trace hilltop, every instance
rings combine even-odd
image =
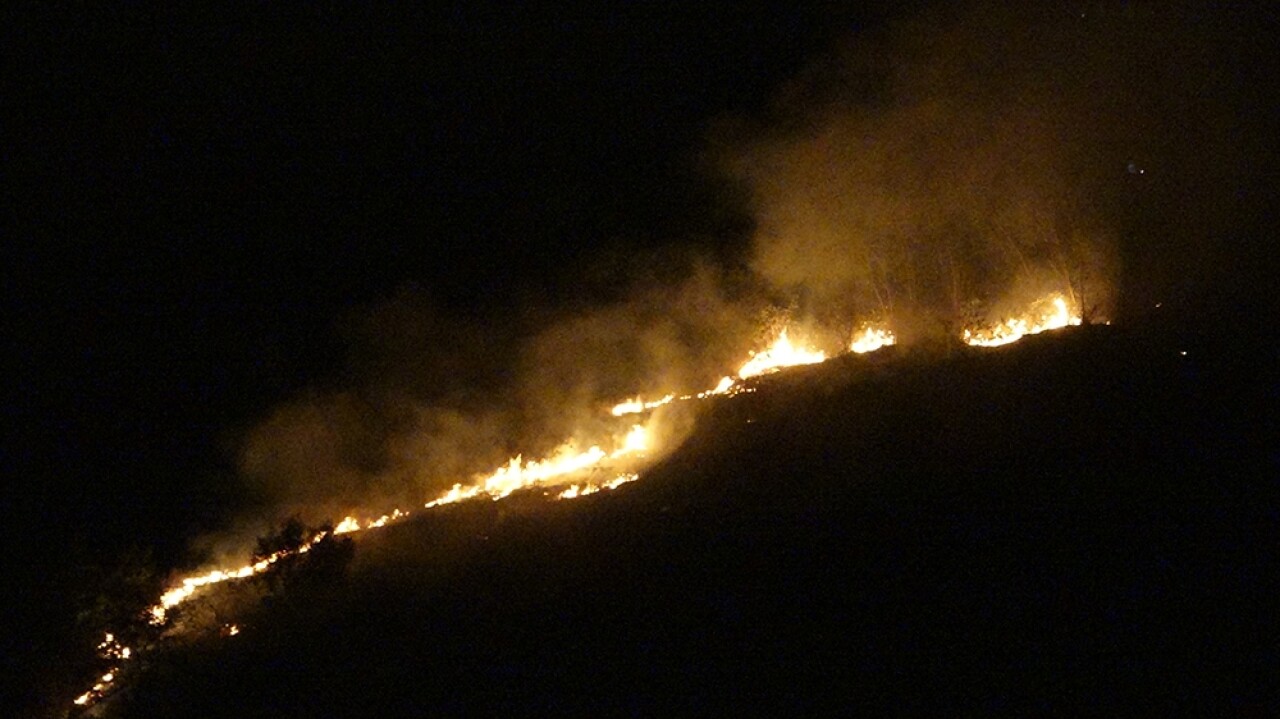
[[[559,504],[537,495],[458,505],[359,539],[352,555],[300,572],[245,615],[238,636],[206,638],[156,654],[141,679],[107,706],[109,716],[354,716],[515,712],[667,715],[693,713],[826,713],[856,709],[967,712],[1202,707],[1275,709],[1270,678],[1276,647],[1270,600],[1276,596],[1275,369],[1265,344],[1245,349],[1156,324],[1144,330],[1093,326],[1045,334],[996,350],[954,349],[944,356],[897,351],[842,358],[762,379],[756,392],[718,401],[683,446],[636,482],[611,492]]]

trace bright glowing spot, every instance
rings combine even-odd
[[[874,351],[886,346],[894,345],[896,341],[895,335],[887,328],[868,325],[853,337],[849,348],[851,352],[860,354]]]
[[[743,379],[773,372],[786,367],[819,363],[825,361],[826,357],[824,352],[796,347],[788,338],[787,331],[783,330],[772,345],[760,353],[752,353],[749,360],[738,370],[738,376]]]
[[[527,462],[519,454],[488,475],[480,475],[471,486],[456,484],[448,491],[424,506],[430,508],[458,502],[483,495],[497,501],[516,491],[537,485],[553,483],[557,479],[589,468],[605,460],[644,452],[649,449],[648,431],[642,425],[634,425],[612,452],[606,452],[597,445],[583,451],[572,440],[558,447],[548,459]]]
[[[334,534],[338,535],[351,532],[358,531],[360,528],[359,522],[353,517],[347,515],[334,529]]]
[[[561,476],[583,470],[599,462],[608,455],[597,446],[593,446],[584,451],[579,451],[571,441],[563,445],[548,460],[524,462],[521,456],[516,456],[505,465],[482,480],[483,492],[496,500],[505,497],[518,490]]]
[[[619,475],[609,482],[604,485],[604,488],[610,490],[614,489],[623,484],[635,481],[639,479],[639,475],[635,473],[624,473]]]
[[[365,529],[374,529],[383,527],[393,521],[397,521],[409,515],[409,513],[396,508],[392,513],[383,515],[377,519],[371,521],[366,524]]]
[[[1079,314],[1070,311],[1065,297],[1059,294],[1043,298],[1032,305],[1028,312],[1021,317],[1009,318],[992,327],[979,330],[965,329],[962,338],[966,343],[975,346],[994,347],[1012,343],[1026,336],[1082,323]]]
[[[613,452],[610,456],[615,457],[626,456],[624,455],[646,451],[648,448],[648,432],[642,425],[634,425],[624,439],[621,447]]]
[[[658,400],[646,402],[640,397],[629,399],[614,406],[611,410],[611,414],[616,417],[628,414],[636,414],[651,410],[669,403],[675,399],[675,394],[669,394]]]
[[[701,399],[714,395],[719,395],[728,393],[735,385],[735,381],[732,377],[724,376],[713,389],[702,392],[694,396],[694,398]]]
[[[261,573],[283,558],[296,554],[306,553],[317,543],[325,538],[329,533],[321,531],[295,550],[280,550],[251,564],[232,570],[214,570],[203,575],[184,578],[179,585],[171,588],[162,594],[159,602],[148,609],[151,625],[162,625],[167,621],[168,610],[189,599],[199,588],[235,579],[247,578]]]
[[[584,485],[576,484],[566,488],[557,495],[557,499],[573,499],[607,490],[612,490],[623,484],[639,479],[639,475],[634,473],[623,473],[603,485],[597,485],[590,483]]]

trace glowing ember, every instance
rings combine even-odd
[[[117,665],[112,667],[102,674],[90,689],[74,699],[73,703],[78,706],[86,706],[100,698],[107,692],[118,677],[121,667]],[[128,661],[132,655],[132,650],[128,647],[121,644],[112,633],[106,633],[102,642],[97,647],[99,658],[121,661]]]
[[[377,519],[369,522],[365,525],[364,529],[372,529],[384,527],[391,522],[400,520],[409,515],[409,512],[403,511],[397,508],[392,513],[383,515]]]
[[[647,402],[638,397],[627,400],[614,406],[611,410],[611,414],[616,417],[623,416],[629,414],[636,414],[651,410],[669,403],[675,399],[675,394],[669,394],[658,400]]]
[[[340,535],[370,529],[374,529],[383,527],[390,523],[407,517],[410,513],[397,508],[390,513],[382,515],[376,519],[366,521],[363,525],[353,516],[346,516],[333,530],[333,535]]]
[[[541,484],[548,484],[559,478],[585,470],[608,458],[614,459],[648,450],[648,432],[642,425],[634,425],[613,452],[607,453],[598,446],[593,446],[584,451],[578,449],[576,444],[571,441],[560,446],[549,459],[526,462],[518,455],[490,474],[482,476],[469,488],[457,483],[441,496],[425,505],[428,508],[449,504],[483,495],[495,500],[501,499],[518,490]]]
[[[612,490],[623,484],[637,480],[640,475],[633,473],[625,473],[619,475],[612,480],[602,485],[588,484],[582,485],[574,484],[557,494],[557,499],[572,499],[596,493],[601,491]]]
[[[735,385],[735,381],[732,377],[726,376],[719,381],[715,388],[705,391],[694,396],[694,398],[701,399],[715,395],[727,394]]]
[[[572,441],[564,443],[545,459],[528,462],[518,455],[488,474],[477,475],[470,484],[459,483],[424,506],[431,508],[484,496],[496,501],[522,489],[561,482],[567,477],[596,467],[606,461],[642,455],[650,449],[650,437],[645,427],[636,424],[607,451],[596,445],[582,449]],[[724,376],[714,388],[696,394],[677,396],[672,393],[652,402],[636,397],[618,404],[610,410],[615,417],[646,412],[679,399],[683,401],[722,395],[730,396],[755,390],[739,384],[738,380],[773,372],[786,367],[819,363],[827,358],[823,352],[794,346],[784,330],[770,347],[758,353],[753,352],[735,376]],[[248,578],[266,572],[282,559],[306,553],[329,535],[322,530],[296,549],[280,551],[238,568],[213,570],[203,574],[184,578],[164,592],[156,603],[147,610],[148,622],[157,626],[167,624],[170,610],[194,596],[199,589],[229,581]],[[398,509],[374,519],[362,521],[354,516],[344,517],[331,532],[335,535],[343,535],[381,527],[408,516],[409,512]],[[557,493],[558,499],[571,499],[611,489],[640,478],[637,473],[624,473],[605,483],[574,484]],[[85,692],[72,700],[76,706],[87,707],[103,698],[120,675],[121,666],[113,666]],[[117,663],[129,660],[136,652],[118,643],[112,634],[107,634],[98,648],[100,657]],[[865,351],[894,342],[893,335],[885,330],[868,330],[863,338],[854,340],[853,351]],[[227,624],[222,629],[223,636],[234,636],[241,631],[237,624]]]
[[[643,426],[635,425],[628,433],[624,439],[621,447],[612,453],[610,457],[619,457],[635,453],[646,451],[649,447],[648,432]]]
[[[1069,326],[1081,324],[1081,316],[1069,309],[1066,298],[1061,293],[1045,297],[1033,304],[1027,314],[1021,317],[1007,319],[993,327],[976,331],[968,329],[964,331],[962,339],[967,343],[974,346],[995,347],[1015,342],[1025,336]]]
[[[827,360],[824,352],[798,348],[788,338],[787,331],[783,330],[775,342],[767,349],[759,353],[752,353],[750,358],[738,371],[738,376],[743,379],[773,372],[786,367],[819,363]]]
[[[232,570],[215,570],[203,575],[182,579],[181,584],[166,591],[161,597],[159,602],[148,610],[153,625],[161,625],[166,621],[168,610],[187,600],[201,587],[236,579],[246,578],[264,572],[279,560],[292,555],[306,553],[317,543],[329,535],[321,531],[294,551],[282,550],[274,553],[254,563]]]
[[[894,345],[896,341],[895,335],[889,330],[883,327],[868,325],[853,337],[849,348],[851,352],[861,354],[871,352],[886,346]]]

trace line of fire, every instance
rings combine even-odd
[[[672,448],[656,446],[651,421],[657,409],[675,403],[692,403],[754,392],[756,381],[789,368],[822,363],[835,355],[871,353],[898,342],[892,325],[884,323],[860,324],[841,351],[832,355],[793,336],[793,328],[781,327],[767,346],[750,353],[736,371],[705,390],[683,393],[672,392],[652,399],[636,395],[601,410],[621,424],[617,432],[585,446],[576,440],[566,441],[545,457],[529,460],[519,454],[491,471],[460,482],[417,507],[394,507],[376,514],[354,513],[289,547],[276,550],[241,566],[210,569],[175,581],[137,620],[157,630],[171,626],[175,610],[197,595],[216,586],[269,573],[285,559],[310,552],[328,539],[376,530],[436,508],[467,501],[499,501],[518,492],[538,492],[553,500],[574,499],[612,490],[641,478],[650,457]],[[981,326],[966,328],[956,339],[969,346],[987,348],[1010,344],[1030,335],[1082,324],[1082,312],[1067,293],[1051,293],[1029,304],[1023,313]],[[105,668],[92,685],[72,700],[72,711],[83,712],[109,698],[150,647],[124,645],[119,637],[140,632],[106,632],[96,651]],[[220,628],[220,636],[231,637],[241,633],[240,625],[229,624]]]

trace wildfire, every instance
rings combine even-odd
[[[705,398],[709,396],[725,394],[729,393],[735,386],[735,380],[731,377],[725,375],[714,388],[695,395],[696,398],[701,399]]]
[[[340,535],[363,530],[380,528],[390,523],[407,517],[410,513],[397,508],[390,513],[368,521],[363,524],[353,516],[346,516],[333,530],[333,535]]]
[[[570,486],[559,493],[556,499],[572,499],[607,490],[611,490],[623,484],[637,480],[640,475],[633,473],[625,473],[602,485],[597,485],[590,483],[584,485],[576,484]]]
[[[777,371],[787,367],[820,363],[827,359],[825,352],[798,348],[790,341],[785,328],[770,347],[759,353],[751,353],[750,359],[737,372],[741,380]]]
[[[965,330],[962,337],[966,343],[974,346],[995,347],[1015,342],[1025,336],[1069,326],[1081,324],[1082,320],[1080,314],[1070,311],[1066,297],[1060,294],[1054,294],[1043,298],[1032,304],[1027,313],[1020,317],[1007,319],[992,327],[975,331],[970,329]]]
[[[611,410],[611,414],[616,417],[623,416],[629,414],[636,414],[648,411],[667,404],[671,402],[676,398],[674,394],[669,394],[659,400],[647,402],[638,397],[626,400],[614,406]]]
[[[74,699],[73,703],[78,706],[85,706],[103,695],[115,681],[120,671],[121,664],[116,664],[99,677],[93,686],[88,690]],[[121,644],[112,633],[107,632],[103,640],[97,647],[97,653],[100,658],[119,662],[128,661],[133,655],[131,648]]]
[[[423,506],[432,508],[484,496],[496,501],[522,489],[559,483],[572,476],[614,460],[642,456],[652,448],[648,429],[638,423],[614,443],[611,452],[593,444],[584,449],[572,440],[561,445],[546,459],[527,461],[519,454],[489,473],[477,475],[470,484],[458,483]],[[773,343],[763,351],[751,353],[735,376],[724,376],[711,390],[679,396],[671,394],[649,402],[638,396],[615,405],[609,412],[616,417],[647,412],[677,400],[684,401],[755,391],[738,381],[777,371],[787,367],[819,363],[827,359],[825,352],[794,346],[784,329]],[[287,557],[304,554],[331,534],[322,530],[295,549],[281,550],[242,567],[215,570],[182,579],[163,593],[155,604],[146,610],[147,621],[156,627],[168,623],[171,611],[205,587],[262,574]],[[113,664],[89,689],[72,701],[78,707],[89,707],[104,697],[118,679],[124,666],[137,652],[119,643],[109,632],[98,647],[99,657]],[[399,509],[364,522],[354,516],[345,516],[330,532],[335,536],[380,528],[409,516],[410,512]],[[556,494],[556,499],[572,499],[616,488],[639,478],[636,472],[623,472],[607,483],[574,483]],[[867,352],[895,342],[888,330],[868,328],[860,338],[856,336],[850,349],[855,352]],[[220,632],[228,637],[240,633],[240,626],[228,623]]]
[[[588,469],[606,459],[616,459],[648,450],[648,432],[643,426],[635,424],[614,450],[608,454],[598,446],[592,446],[584,451],[579,449],[575,442],[569,441],[559,447],[549,459],[525,462],[519,454],[490,474],[482,476],[470,486],[456,484],[439,497],[426,504],[427,509],[484,495],[496,500],[501,499],[516,491],[540,484],[548,484],[559,478]]]
[[[884,327],[867,325],[852,338],[849,349],[853,353],[862,354],[874,351],[886,346],[895,345],[896,338],[893,332]]]
[[[245,578],[260,574],[285,557],[308,552],[314,545],[329,535],[322,530],[295,550],[280,550],[253,563],[231,570],[215,570],[203,575],[183,579],[179,585],[171,588],[161,595],[159,602],[148,609],[151,625],[164,625],[169,610],[188,599],[201,587],[231,580]]]

